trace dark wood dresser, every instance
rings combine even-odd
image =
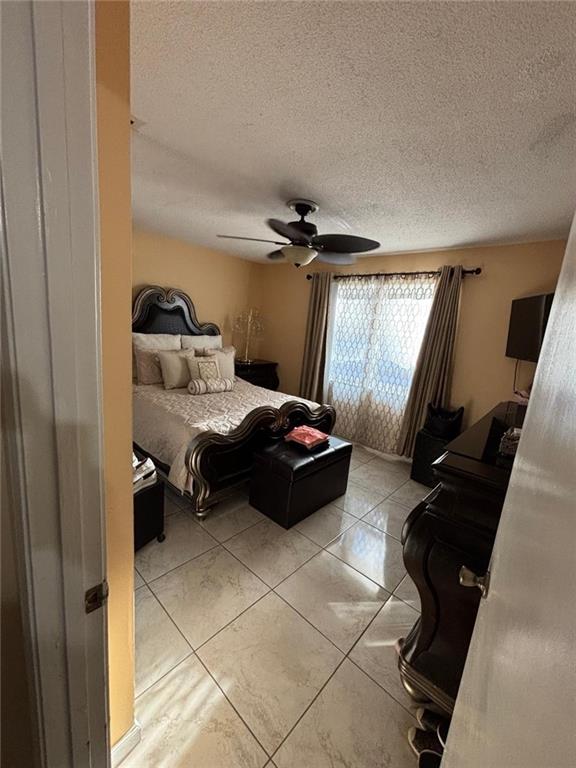
[[[499,454],[500,439],[510,426],[521,427],[527,407],[510,402],[500,404],[475,424],[446,446],[446,452],[432,465],[439,485],[411,512],[405,523],[402,536],[404,561],[408,573],[418,588],[421,600],[421,616],[402,645],[399,662],[400,673],[405,687],[414,698],[422,701],[431,700],[445,712],[451,715],[459,686],[481,596],[481,589],[467,588],[460,583],[460,573],[463,566],[469,569],[468,580],[474,580],[473,574],[483,577],[487,572],[512,466],[512,459]]]
[[[255,385],[272,390],[277,390],[279,385],[279,379],[276,371],[278,363],[273,361],[258,359],[247,362],[236,360],[235,364],[235,375]]]

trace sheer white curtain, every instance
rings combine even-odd
[[[437,273],[421,275],[338,278],[333,285],[329,323],[325,380],[326,401],[335,406],[337,413],[336,432],[340,435],[386,453],[393,453],[396,448],[409,391],[438,279]]]

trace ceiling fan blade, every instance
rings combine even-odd
[[[336,253],[325,251],[319,251],[316,259],[322,262],[335,265],[348,265],[356,263],[356,258],[353,254]]]
[[[227,239],[232,239],[252,241],[270,243],[278,245],[289,245],[289,243],[282,242],[278,241],[274,241],[266,239],[254,238],[237,236],[217,235],[217,237]]]
[[[286,258],[282,251],[283,250],[276,250],[267,254],[267,259],[274,261],[279,260],[283,260]]]
[[[266,222],[271,229],[279,235],[284,237],[293,242],[309,243],[310,239],[308,236],[294,227],[277,219],[267,219]]]
[[[370,239],[350,235],[334,234],[319,235],[312,238],[312,245],[335,253],[356,253],[370,251],[380,247],[380,243]]]

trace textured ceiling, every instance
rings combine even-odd
[[[566,237],[576,201],[576,3],[562,2],[159,2],[132,2],[132,112],[142,123],[133,134],[133,193],[136,224],[248,258],[264,258],[267,245],[218,240],[217,233],[268,238],[265,217],[291,218],[284,201],[297,196],[315,199],[322,208],[313,219],[321,232],[348,232],[380,240],[380,253]]]

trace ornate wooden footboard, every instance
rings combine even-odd
[[[190,497],[196,516],[204,518],[212,506],[249,478],[251,470],[254,451],[271,441],[281,439],[295,426],[306,424],[330,433],[335,423],[335,411],[332,406],[323,405],[313,409],[301,401],[288,401],[279,408],[262,406],[252,410],[235,430],[225,435],[214,432],[205,432],[192,440],[186,455],[186,465],[193,479],[193,492]]]

